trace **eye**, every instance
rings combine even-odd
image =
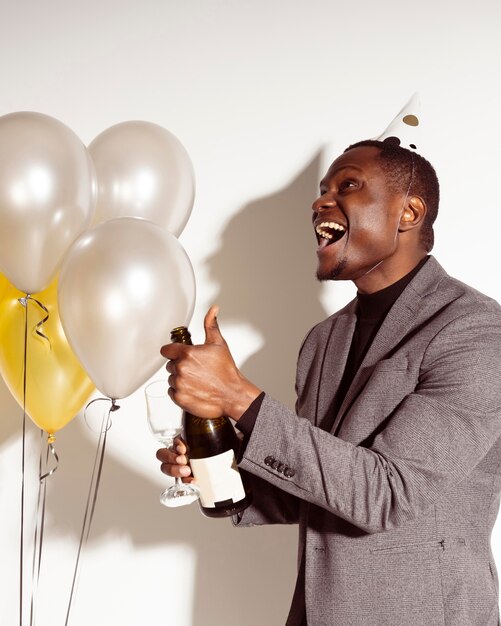
[[[354,188],[358,186],[357,182],[351,179],[346,179],[342,181],[341,182],[338,187],[339,191],[342,192],[352,188]]]

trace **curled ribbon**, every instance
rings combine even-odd
[[[38,300],[34,298],[29,294],[26,294],[26,296],[18,299],[21,305],[27,309],[28,303],[30,301],[36,304],[44,311],[45,315],[43,319],[37,323],[34,330],[37,335],[48,342],[50,350],[51,348],[50,338],[42,332],[42,328],[44,324],[48,321],[50,315],[48,310],[46,306]]]

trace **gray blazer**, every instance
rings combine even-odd
[[[311,330],[301,349],[298,364],[296,413],[266,395],[239,466],[251,474],[255,503],[235,522],[241,526],[272,523],[299,523],[299,563],[304,556],[304,580],[297,588],[286,626],[299,625],[305,601],[309,626],[494,626],[498,624],[498,581],[490,547],[490,534],[498,512],[501,486],[501,311],[496,302],[447,275],[432,256],[409,284],[388,313],[336,415],[331,415],[355,325],[355,301]]]

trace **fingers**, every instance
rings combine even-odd
[[[183,441],[179,439],[176,439],[175,444],[172,448],[162,448],[157,451],[156,456],[161,463],[161,471],[169,476],[174,477],[186,478],[191,477],[191,469],[188,464],[186,453],[186,447]],[[188,482],[192,480],[192,478],[190,478]]]
[[[190,466],[186,465],[182,465],[182,466],[175,464],[162,463],[160,468],[163,473],[171,477],[177,478],[181,478],[185,479],[187,478],[192,479]]]
[[[175,399],[175,391],[170,385],[168,389],[168,394],[171,400],[176,404],[177,404],[176,400]]]
[[[183,344],[177,343],[171,343],[165,345],[161,347],[160,351],[161,355],[170,360],[178,358],[183,354],[187,346]]]
[[[168,387],[174,391],[176,387],[175,383],[175,379],[176,369],[175,361],[168,361],[166,365],[166,371],[171,374],[170,375],[167,380]],[[171,395],[171,399],[173,399]]]
[[[185,443],[180,437],[176,437],[174,441],[174,445],[175,449],[179,454],[184,455],[186,454],[187,450],[186,444]]]

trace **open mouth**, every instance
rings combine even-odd
[[[332,222],[322,222],[315,225],[315,230],[318,242],[320,247],[325,247],[340,240],[346,234],[346,227],[338,223],[330,221]]]

